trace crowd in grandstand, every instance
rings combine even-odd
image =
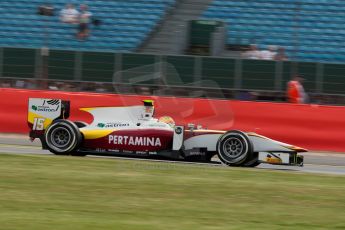
[[[89,36],[92,13],[88,10],[88,6],[84,4],[80,5],[80,12],[76,10],[73,4],[67,4],[64,9],[62,9],[60,13],[60,17],[61,21],[65,23],[78,24],[78,30],[77,37],[82,40],[88,37]]]
[[[65,23],[69,23],[74,24],[78,23],[79,11],[76,9],[75,8],[73,4],[67,4],[64,9],[61,10],[60,15],[60,20]]]
[[[259,50],[256,44],[251,44],[249,50],[243,53],[243,58],[252,59],[267,60],[286,61],[289,59],[285,53],[285,49],[282,47],[273,46],[273,45],[268,46],[266,50]]]

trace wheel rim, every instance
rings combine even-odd
[[[69,130],[63,127],[59,127],[55,129],[54,129],[51,135],[51,143],[55,146],[59,148],[63,148],[67,146],[69,143],[71,138],[71,134],[70,134]]]
[[[227,139],[224,144],[223,147],[223,151],[228,158],[234,159],[241,155],[243,152],[244,148],[243,144],[241,140],[235,137],[230,137],[232,138]]]

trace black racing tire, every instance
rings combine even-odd
[[[78,128],[82,128],[87,126],[88,124],[86,122],[80,121],[75,121],[74,123]]]
[[[244,161],[243,167],[255,167],[261,164],[261,163],[258,159],[258,153],[256,152],[254,152],[252,157],[247,159],[245,163]]]
[[[81,121],[74,121],[74,123],[78,128],[82,128],[88,126],[89,124],[85,122]],[[77,151],[74,151],[69,154],[72,156],[76,156],[83,157],[87,155],[86,153]]]
[[[68,120],[56,120],[51,124],[45,132],[44,137],[45,142],[47,147],[49,151],[57,155],[68,155],[73,152],[77,150],[80,145],[82,141],[82,135],[79,130],[76,124]]]
[[[222,163],[231,166],[243,166],[248,159],[252,159],[253,155],[253,147],[252,143],[249,138],[246,134],[240,131],[236,130],[231,130],[222,135],[219,139],[217,143],[217,153],[218,157]]]

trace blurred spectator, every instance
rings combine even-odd
[[[15,83],[15,87],[18,88],[25,88],[25,82],[22,80],[16,80]]]
[[[275,55],[274,60],[279,61],[287,61],[288,59],[287,55],[285,53],[285,48],[281,47],[278,48],[278,53]]]
[[[10,88],[11,86],[11,84],[9,80],[2,80],[2,81],[0,86],[4,88]]]
[[[137,93],[141,95],[152,95],[152,89],[149,88],[151,87],[143,86],[139,86],[137,89]]]
[[[79,12],[73,7],[75,6],[71,4],[67,4],[64,9],[61,10],[60,15],[60,20],[65,23],[78,23]]]
[[[251,44],[250,46],[250,50],[247,51],[243,53],[243,57],[249,59],[261,59],[261,53],[258,49],[256,44]]]
[[[256,100],[258,95],[256,92],[246,91],[238,91],[235,95],[235,99],[237,100],[252,101]]]
[[[304,80],[301,76],[297,75],[298,76],[293,77],[293,79],[288,82],[287,87],[287,96],[288,102],[293,103],[299,103],[297,104],[307,103],[308,99],[308,97],[306,93],[305,92],[303,85],[302,85]]]
[[[58,85],[58,84],[53,82],[49,82],[49,84],[48,89],[51,90],[59,90]]]
[[[84,91],[94,91],[95,87],[94,88],[94,83],[90,82],[84,82],[82,83],[81,84],[81,89]]]
[[[260,52],[260,58],[264,60],[274,60],[276,55],[277,55],[277,51],[276,53],[277,48],[276,46],[270,45],[267,50],[264,50]]]
[[[27,80],[26,84],[26,88],[29,89],[35,89],[36,88],[36,84],[35,80],[31,79],[29,80]]]
[[[38,8],[38,14],[44,16],[54,16],[54,7],[50,4],[43,4],[45,5],[40,5]]]
[[[81,5],[80,8],[81,12],[79,16],[79,30],[77,36],[80,39],[84,39],[89,36],[90,29],[89,28],[91,20],[92,14],[92,13],[88,11],[88,6],[86,5]]]
[[[98,82],[96,82],[94,86],[95,87],[94,90],[99,93],[104,92],[106,92],[106,90],[103,84],[104,83]]]

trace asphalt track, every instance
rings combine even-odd
[[[257,167],[258,170],[279,170],[295,172],[315,173],[326,174],[330,174],[345,175],[345,153],[316,152],[308,152],[303,154],[305,158],[304,163],[304,167],[288,166],[271,165],[267,164],[262,164]],[[41,149],[39,141],[31,142],[28,137],[22,135],[12,134],[0,134],[0,154],[6,153],[13,154],[51,154],[49,151]],[[190,164],[199,164],[207,166],[215,166],[224,167],[215,158],[213,163],[203,163],[179,162],[177,163]],[[122,159],[135,160],[144,160],[137,158],[128,158],[120,157]],[[155,161],[166,162],[168,163],[177,162],[171,161],[153,160]],[[115,159],[119,157],[109,157],[107,158]],[[93,155],[88,157],[94,157]]]

